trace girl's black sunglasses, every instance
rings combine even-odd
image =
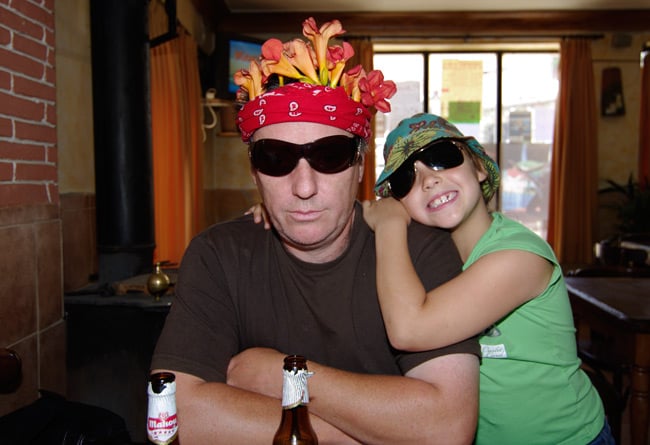
[[[464,161],[462,150],[462,144],[452,140],[438,140],[426,145],[408,157],[396,171],[389,176],[387,180],[389,184],[391,195],[396,199],[402,199],[409,193],[415,181],[416,173],[414,165],[416,161],[420,161],[433,170],[441,170],[450,169],[462,165]]]
[[[348,137],[344,135],[336,135],[318,139],[312,142],[304,144],[295,144],[280,140],[272,139],[262,139],[251,143],[249,150],[249,156],[252,166],[260,172],[266,175],[277,177],[285,176],[293,171],[300,159],[304,157],[312,168],[321,173],[331,174],[340,172],[355,164],[360,156],[360,139],[356,137]]]

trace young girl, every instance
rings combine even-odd
[[[402,121],[388,136],[384,150],[385,168],[377,181],[375,192],[386,199],[363,203],[364,217],[376,235],[378,294],[389,338],[396,349],[414,351],[442,347],[478,334],[483,356],[480,371],[480,409],[476,440],[478,445],[511,444],[614,444],[599,395],[580,366],[576,348],[573,318],[561,268],[550,246],[527,228],[499,213],[489,211],[487,205],[500,183],[498,167],[474,138],[466,137],[447,121],[432,114],[418,114]],[[424,289],[413,267],[407,248],[407,226],[412,219],[422,224],[449,230],[464,263],[463,272],[453,280],[429,292]]]

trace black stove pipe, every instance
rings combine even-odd
[[[97,237],[99,283],[110,283],[140,274],[151,273],[155,243],[153,199],[153,180],[151,131],[148,28],[148,0],[90,0],[91,22],[92,69],[96,194]]]

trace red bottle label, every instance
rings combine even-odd
[[[158,417],[148,417],[147,426],[147,432],[149,440],[158,445],[166,445],[173,441],[176,436],[178,429],[178,423],[176,414],[168,415],[167,411],[158,414]]]

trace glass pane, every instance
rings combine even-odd
[[[385,138],[388,133],[398,125],[401,120],[419,112],[423,112],[424,94],[424,54],[399,53],[401,54],[375,54],[373,58],[374,68],[382,71],[385,79],[394,81],[397,86],[397,93],[390,99],[391,107],[391,113],[376,112],[375,116],[376,128],[375,134],[376,154],[375,158],[376,172],[376,177],[379,176],[384,166],[383,151]]]
[[[502,173],[500,208],[502,212],[510,217],[523,223],[545,239],[547,230],[549,186],[556,97],[558,90],[557,67],[559,55],[555,53],[511,53],[503,55],[502,68],[503,83],[502,92],[502,138],[500,162]]]
[[[473,136],[479,140],[491,156],[496,156],[496,139],[497,75],[497,56],[493,53],[444,53],[429,55],[429,111],[434,114],[438,114],[453,123],[463,134]]]

